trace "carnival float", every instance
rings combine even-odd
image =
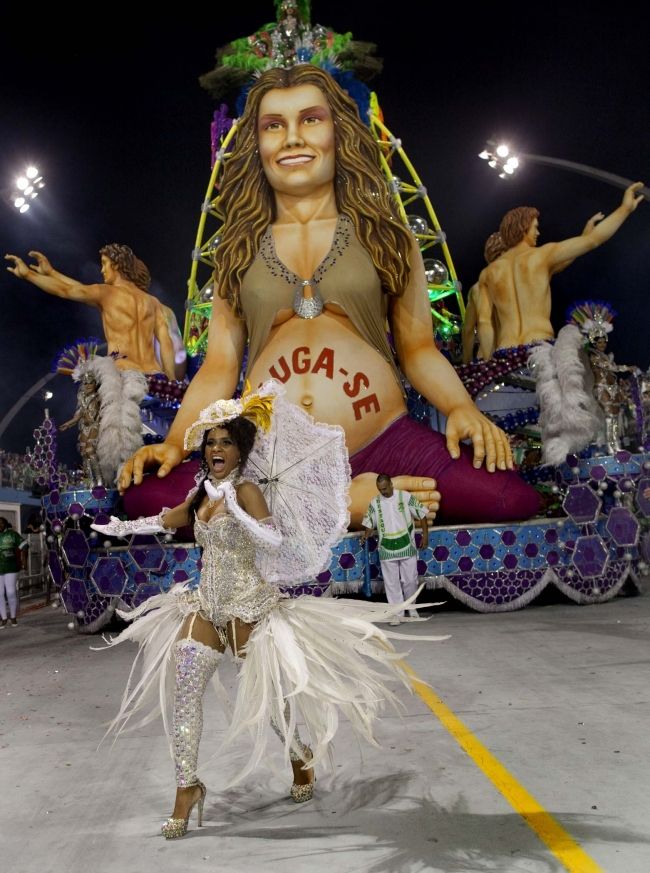
[[[57,473],[55,422],[48,416],[36,430],[33,459],[43,491],[51,579],[78,632],[93,633],[109,623],[117,608],[134,608],[177,583],[198,584],[202,557],[188,530],[162,535],[134,535],[125,541],[101,536],[89,526],[106,524],[111,515],[133,518],[147,513],[134,485],[121,497],[114,484],[118,468],[140,444],[163,442],[190,382],[206,356],[215,291],[213,270],[225,220],[220,181],[232,151],[253,73],[310,62],[328,71],[355,101],[379,149],[380,167],[398,215],[416,238],[424,261],[433,336],[481,410],[510,435],[520,475],[541,494],[543,509],[527,521],[437,524],[430,529],[428,547],[420,553],[419,572],[426,589],[441,589],[479,613],[517,610],[532,602],[550,584],[577,604],[603,603],[625,589],[634,592],[648,569],[645,547],[650,511],[650,377],[635,367],[620,366],[604,351],[615,313],[606,302],[585,300],[575,304],[556,342],[549,331],[516,343],[493,336],[488,356],[475,358],[474,335],[482,349],[481,324],[488,325],[494,313],[475,318],[476,329],[464,332],[473,345],[462,364],[461,337],[466,314],[464,298],[445,235],[425,187],[398,138],[384,121],[377,95],[365,83],[380,66],[373,47],[310,22],[308,3],[278,2],[277,21],[219,50],[217,67],[201,81],[217,98],[239,92],[235,103],[220,102],[211,127],[213,166],[200,212],[189,277],[182,342],[169,314],[154,312],[152,324],[167,322],[170,334],[152,327],[152,350],[158,348],[157,367],[125,365],[108,338],[107,356],[100,356],[99,340],[77,341],[57,355],[55,368],[79,383],[78,407],[71,424],[78,426],[82,484],[71,485]],[[375,594],[383,589],[375,539],[363,544],[354,529],[331,549],[331,564],[306,584],[289,589],[294,596],[305,591],[318,595]],[[307,348],[298,358],[279,357],[270,369],[270,376],[287,383],[294,371],[326,370],[332,362]],[[425,397],[404,381],[410,417],[435,430],[444,430],[444,419]],[[110,251],[104,268],[117,271],[116,283],[134,284],[146,295],[148,285],[138,260],[117,263]],[[183,496],[192,486],[199,462],[191,458],[178,468],[175,485]],[[57,294],[46,282],[64,281],[44,258],[37,264],[42,289]],[[489,301],[490,281],[477,286],[474,310]],[[277,465],[259,478],[267,486],[287,473]],[[318,296],[304,294],[298,305],[314,307]],[[187,352],[187,376],[174,367]],[[520,240],[493,259],[497,264],[520,244]],[[244,365],[236,391],[243,390]]]

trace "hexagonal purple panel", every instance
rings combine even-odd
[[[64,580],[64,573],[58,553],[54,550],[49,550],[48,555],[48,566],[54,585],[58,588],[60,588]]]
[[[68,515],[72,517],[75,516],[79,518],[83,516],[84,512],[84,508],[82,504],[75,502],[70,505],[68,509]]]
[[[645,517],[650,517],[650,478],[646,477],[642,477],[638,482],[636,499],[637,505],[639,509]],[[643,493],[648,489],[648,496],[646,497]]]
[[[94,583],[99,593],[106,596],[118,596],[122,594],[126,585],[128,577],[119,558],[113,557],[102,557],[97,560],[90,574],[90,577]]]
[[[503,543],[507,546],[511,546],[515,544],[516,540],[516,533],[512,530],[505,530],[501,535],[501,539]]]
[[[591,478],[597,481],[601,481],[605,479],[607,475],[607,472],[605,467],[601,465],[596,465],[591,468],[590,473]]]
[[[151,584],[147,585],[143,585],[139,587],[133,599],[133,607],[135,608],[148,599],[161,593],[161,589],[158,585]]]
[[[575,566],[579,573],[584,578],[590,578],[601,576],[604,572],[607,566],[609,558],[607,547],[599,535],[590,535],[577,538],[574,552],[571,563]]]
[[[353,554],[348,552],[346,552],[339,556],[339,565],[344,569],[350,569],[356,565],[356,560]]]
[[[88,557],[90,549],[84,532],[81,530],[70,529],[65,533],[62,543],[62,550],[68,563],[72,566],[80,568],[84,566]]]
[[[449,556],[449,551],[447,547],[443,546],[436,546],[433,551],[433,555],[436,560],[442,562],[447,560]]]
[[[639,523],[632,513],[627,509],[623,507],[613,507],[609,514],[606,525],[606,529],[612,538],[616,545],[623,547],[636,545],[638,541],[640,527]]]
[[[575,484],[569,487],[563,502],[563,507],[565,511],[577,524],[581,524],[593,521],[597,518],[601,507],[601,501],[596,495],[589,485]]]
[[[466,530],[462,530],[457,533],[455,538],[457,543],[462,547],[468,546],[471,542],[471,534]]]
[[[153,535],[141,535],[139,536],[134,536],[129,547],[129,553],[139,568],[144,570],[161,571],[165,560],[165,551]]]
[[[80,610],[84,610],[88,602],[88,592],[85,583],[81,580],[71,578],[65,584],[61,590],[61,595],[66,611],[70,614],[75,614]]]

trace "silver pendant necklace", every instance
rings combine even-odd
[[[323,300],[313,279],[311,280],[302,280],[296,291],[294,298],[293,305],[294,312],[301,318],[306,319],[312,319],[320,315],[323,310]],[[305,293],[308,287],[311,292],[308,297]]]

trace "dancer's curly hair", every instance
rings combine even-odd
[[[144,263],[138,258],[134,254],[130,247],[122,244],[113,243],[107,245],[100,249],[100,256],[105,255],[113,265],[125,279],[132,282],[143,291],[148,292],[150,286],[151,280],[150,272]]]
[[[239,468],[243,470],[254,444],[257,432],[255,424],[248,418],[240,416],[214,426],[222,428],[228,432],[239,450],[240,454]],[[202,480],[189,506],[189,517],[194,518],[206,493],[204,481]],[[212,427],[205,431],[201,445],[201,467],[207,475],[207,464],[205,460],[205,449]]]
[[[400,219],[381,170],[379,149],[369,130],[360,120],[355,103],[326,72],[308,63],[287,69],[277,68],[264,72],[250,91],[244,113],[238,125],[236,144],[226,163],[221,190],[221,206],[225,219],[221,241],[215,253],[215,282],[220,297],[228,300],[240,315],[239,290],[245,274],[255,257],[263,234],[276,217],[273,191],[265,176],[258,150],[257,122],[261,100],[271,89],[288,88],[308,84],[316,86],[326,97],[333,118],[336,153],[335,193],[338,212],[347,215],[353,222],[358,238],[371,257],[385,292],[399,297],[406,288],[410,271],[410,258],[413,236]]]
[[[511,248],[521,242],[528,231],[534,219],[539,218],[539,211],[536,207],[522,206],[510,210],[504,216],[499,227],[499,233],[507,249]]]

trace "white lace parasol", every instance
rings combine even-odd
[[[258,556],[260,570],[269,582],[295,587],[310,580],[329,566],[332,546],[346,533],[349,520],[348,504],[349,500],[350,469],[344,431],[340,427],[315,422],[311,416],[285,398],[283,385],[271,379],[255,391],[261,395],[275,394],[271,427],[267,434],[260,430],[243,472],[244,477],[258,484],[264,495],[276,525],[284,537],[278,550],[260,549]]]

